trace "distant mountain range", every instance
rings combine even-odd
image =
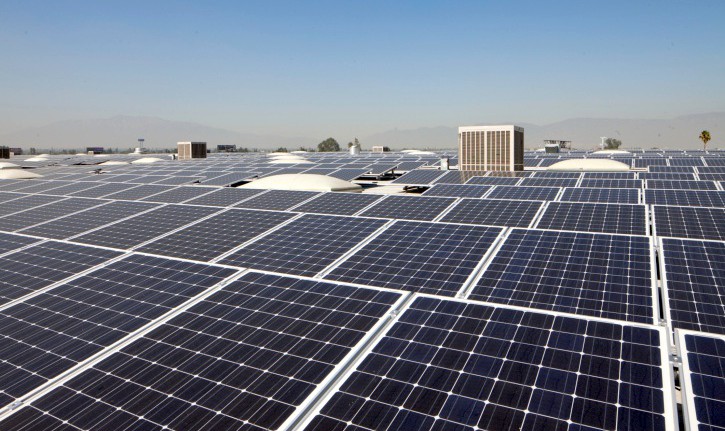
[[[314,147],[319,139],[306,137],[287,137],[243,133],[190,122],[173,121],[152,117],[117,116],[105,119],[71,120],[50,124],[0,136],[0,145],[41,148],[45,149],[82,148],[89,146],[98,146],[123,149],[134,147],[137,139],[144,137],[149,148],[169,148],[175,146],[177,141],[206,141],[212,147],[218,144],[235,144],[239,147],[264,149]],[[592,149],[600,142],[600,135],[623,140],[623,147],[693,149],[702,147],[697,137],[703,129],[709,130],[713,138],[709,148],[725,147],[725,111],[677,117],[672,119],[607,119],[585,118],[570,119],[542,126],[533,124],[517,123],[525,128],[525,140],[527,148],[541,147],[544,139],[571,140],[576,149]],[[364,149],[376,144],[387,146],[393,149],[414,148],[455,148],[457,144],[457,126],[442,126],[402,130],[395,129],[359,138]]]

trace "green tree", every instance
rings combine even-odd
[[[338,143],[334,138],[330,137],[323,141],[318,144],[317,148],[318,152],[336,152],[340,151],[340,147]]]
[[[288,152],[288,149],[286,147],[280,147],[274,151],[277,152],[286,152],[284,153]]]
[[[711,140],[711,136],[709,131],[705,130],[703,130],[699,136],[699,138],[703,143],[703,150],[706,151],[707,147],[707,143]]]
[[[620,140],[613,138],[608,138],[606,139],[605,140],[605,145],[606,145],[605,149],[618,149],[621,145],[622,144],[621,140]]]

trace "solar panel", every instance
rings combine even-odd
[[[528,227],[531,223],[541,207],[543,203],[535,201],[522,201],[483,199],[471,199],[463,198],[453,208],[442,217],[440,221],[449,222],[484,225]]]
[[[20,193],[8,192],[0,191],[0,203],[6,202],[12,200],[28,196],[28,195]],[[2,183],[0,183],[1,187]]]
[[[676,180],[695,180],[695,173],[669,172],[641,172],[637,174],[639,179]]]
[[[632,172],[584,172],[582,176],[583,179],[635,179],[637,174],[638,173]]]
[[[140,200],[147,197],[173,189],[173,186],[153,185],[149,184],[147,185],[140,185],[128,188],[122,191],[103,196],[103,197],[107,199],[130,200]]]
[[[127,249],[183,226],[189,224],[218,211],[217,208],[177,205],[168,205],[133,217],[107,227],[71,238],[76,242],[122,249]]]
[[[86,183],[86,188],[77,192],[70,192],[69,195],[75,197],[82,197],[97,198],[123,191],[134,186],[124,183],[100,184],[96,183]]]
[[[66,181],[37,181],[33,183],[25,183],[29,186],[16,189],[18,191],[31,194],[38,193],[44,193],[62,186],[68,185],[70,183]]]
[[[81,429],[138,429],[207,430],[278,429],[334,370],[401,296],[396,293],[255,273],[249,273],[103,361],[98,363],[0,424],[3,429],[19,429],[42,421],[47,429],[65,422]]]
[[[712,181],[678,180],[647,180],[646,188],[653,189],[677,189],[700,190],[717,190],[716,184]]]
[[[642,187],[643,181],[635,179],[583,179],[578,187],[587,188],[631,188],[636,189]]]
[[[99,178],[99,181],[109,182],[116,183],[136,183],[135,179],[136,180],[144,177],[144,175],[134,174],[122,174],[113,173],[109,174],[103,175]],[[144,181],[140,180],[139,183]]]
[[[520,178],[533,176],[532,175],[536,172],[532,171],[488,171],[487,177],[518,177]]]
[[[447,172],[439,178],[435,180],[435,184],[464,184],[470,179],[475,176],[479,176],[483,177],[489,172],[485,171],[466,171],[452,170]]]
[[[382,175],[388,173],[392,171],[396,168],[397,164],[393,163],[380,163],[378,164],[373,164],[367,167],[367,174],[372,175]]]
[[[688,430],[714,431],[725,428],[725,398],[723,394],[725,387],[725,338],[688,331],[682,331],[677,334],[682,361],[681,373],[683,409],[684,419]]]
[[[533,174],[533,177],[538,178],[559,178],[578,179],[583,175],[579,172],[571,172],[549,171],[538,171]]]
[[[426,196],[461,197],[466,197],[479,198],[486,194],[491,188],[490,186],[458,184],[436,184],[422,194]]]
[[[676,206],[689,206],[710,207],[725,208],[725,192],[721,191],[697,190],[675,190],[653,189],[647,189],[645,192],[645,203],[650,204]]]
[[[222,175],[206,179],[201,182],[201,184],[209,186],[215,185],[218,186],[230,186],[254,178],[258,174],[250,172],[233,172]]]
[[[292,209],[292,211],[310,213],[348,215],[352,215],[382,198],[382,195],[371,195],[355,193],[325,193]]]
[[[613,188],[565,188],[559,201],[579,202],[608,203],[627,203],[634,204],[639,203],[639,189],[629,189],[625,188],[621,189]]]
[[[83,191],[88,189],[92,187],[100,186],[102,184],[96,183],[78,182],[74,182],[43,192],[44,194],[60,196],[67,196],[73,193]]]
[[[691,173],[695,172],[695,168],[688,166],[649,166],[649,172],[674,172],[687,173]],[[665,159],[658,159],[661,160],[667,160]]]
[[[211,217],[193,225],[156,240],[139,248],[138,251],[172,257],[184,258],[201,261],[208,261],[223,254],[248,241],[294,216],[294,213],[289,213],[252,210],[232,209]]]
[[[670,166],[705,166],[701,158],[696,158],[684,157],[676,158],[674,157],[669,160]]]
[[[186,202],[188,204],[199,205],[218,206],[223,207],[232,206],[237,203],[256,195],[263,193],[264,190],[248,189],[225,187],[223,188],[217,189],[212,192]]]
[[[725,174],[723,173],[699,173],[697,177],[701,180],[710,181],[721,181],[725,180]]]
[[[270,190],[265,193],[260,194],[235,205],[237,207],[252,209],[261,209],[283,211],[295,206],[320,194],[315,192],[302,191]]]
[[[596,203],[550,202],[536,225],[537,228],[548,229],[567,230],[624,234],[647,235],[648,231],[647,219],[645,205]]]
[[[424,185],[432,184],[437,179],[443,176],[447,172],[445,171],[430,169],[421,169],[419,170],[413,170],[406,173],[396,180],[392,181],[393,184]]]
[[[361,215],[365,216],[398,219],[403,219],[429,221],[433,220],[438,216],[455,201],[455,198],[441,197],[428,197],[396,195],[389,195],[379,201],[372,207],[364,211]]]
[[[464,183],[466,184],[489,185],[515,185],[520,183],[521,178],[515,177],[490,177],[473,177]]]
[[[168,177],[164,179],[154,182],[154,184],[167,185],[179,185],[190,184],[203,181],[206,177],[196,176],[171,176],[173,177]]]
[[[0,255],[16,249],[24,247],[39,241],[39,239],[32,238],[23,236],[0,232]]]
[[[551,187],[574,187],[579,180],[575,179],[557,178],[540,178],[531,177],[522,179],[519,185],[522,186],[538,186]]]
[[[645,237],[535,230],[514,229],[509,234],[473,288],[468,298],[477,300],[598,317],[645,323],[655,323],[654,292],[652,272],[652,255],[649,238]]]
[[[284,272],[290,274],[313,276],[342,256],[374,232],[384,224],[384,220],[308,214],[297,219],[220,260],[220,263],[266,270]]]
[[[9,403],[138,329],[233,274],[234,270],[145,256],[130,256],[93,272],[31,297],[22,302],[0,311],[0,325],[3,329],[2,349],[0,355],[5,372],[0,383],[0,406]]]
[[[48,241],[0,257],[0,305],[1,305],[48,286],[120,255],[120,252],[52,241]]]
[[[329,174],[327,174],[328,176],[338,178],[345,181],[351,181],[365,174],[369,170],[366,168],[347,168],[345,169],[340,169]]]
[[[725,243],[719,242],[662,238],[661,260],[663,269],[663,282],[666,290],[669,319],[673,328],[690,329],[721,334],[725,334],[725,269],[722,264],[725,260]]]
[[[665,206],[655,205],[653,209],[655,232],[657,236],[662,237],[694,238],[699,239],[725,240],[725,209],[719,208]]]
[[[205,187],[181,186],[183,187],[177,187],[140,200],[145,201],[167,203],[179,203],[196,198],[211,192],[215,190],[213,188]]]
[[[15,231],[61,217],[106,203],[100,200],[79,198],[70,198],[30,209],[0,218],[0,230],[9,231]]]
[[[664,329],[634,324],[619,325],[611,322],[427,297],[418,297],[339,385],[305,429],[314,430],[369,429],[462,430],[466,429],[513,430],[675,429],[669,367]]]
[[[339,265],[325,278],[374,286],[450,296],[454,296],[472,273],[502,230],[498,228],[437,223],[397,221]]]
[[[150,184],[162,180],[169,178],[168,176],[160,175],[151,175],[145,174],[147,175],[140,175],[135,178],[124,178],[120,181],[127,182],[131,182],[139,184]]]
[[[63,239],[112,223],[158,206],[159,205],[132,201],[119,201],[112,202],[77,213],[23,229],[21,232],[27,234],[41,236],[46,238]]]
[[[30,179],[20,180],[12,182],[8,182],[2,183],[3,191],[13,191],[31,188],[41,185],[45,185],[52,182],[47,181]]]
[[[39,195],[25,195],[25,196],[15,199],[4,201],[0,207],[0,217],[6,216],[21,211],[23,211],[43,205],[46,205],[63,199],[63,197]]]
[[[535,187],[513,186],[496,186],[490,194],[485,197],[495,199],[507,199],[514,200],[518,199],[523,200],[537,200],[541,201],[550,200],[554,200],[561,189],[557,187]]]

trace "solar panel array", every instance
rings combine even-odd
[[[390,153],[354,157],[338,153],[304,155],[312,163],[273,165],[261,154],[213,155],[204,160],[104,167],[105,175],[92,175],[88,166],[34,164],[43,180],[0,180],[0,430],[59,429],[325,429],[562,429],[584,431],[599,429],[677,430],[679,417],[691,429],[723,429],[721,380],[712,364],[722,364],[725,305],[723,183],[725,152],[642,151],[612,158],[645,170],[625,172],[465,172],[440,170],[439,156]],[[385,184],[417,194],[321,193],[228,187],[258,177],[303,171],[349,179],[361,176],[366,189]],[[526,153],[526,165],[542,168],[571,157],[602,157],[584,152],[552,155]],[[683,391],[674,386],[673,370],[677,369]],[[90,165],[101,159],[83,158]]]
[[[725,338],[691,331],[678,331],[678,339],[681,353],[683,373],[685,377],[682,382],[683,388],[683,410],[688,428],[694,430],[715,430],[725,428],[725,398],[722,393],[725,386]]]

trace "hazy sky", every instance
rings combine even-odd
[[[194,1],[186,2],[138,1],[0,1],[0,134],[60,120],[108,117],[121,114],[155,116],[173,120],[192,121],[233,130],[293,136],[364,135],[389,129],[504,121],[542,124],[575,117],[666,118],[679,115],[725,110],[725,1],[594,1],[552,2],[539,1],[501,2],[363,1]]]

